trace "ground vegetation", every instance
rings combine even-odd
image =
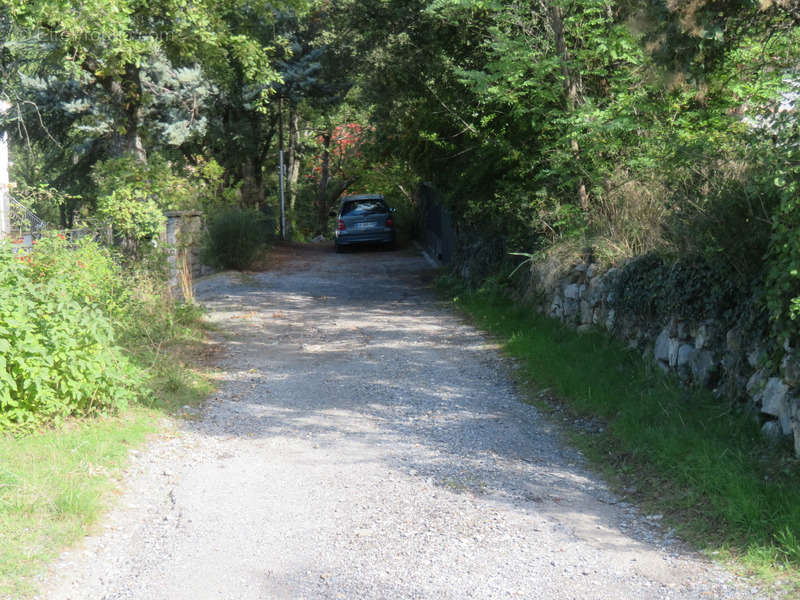
[[[174,303],[166,292],[159,238],[165,209],[201,209],[213,225],[209,244],[220,264],[245,269],[259,238],[330,239],[333,225],[329,212],[344,193],[383,193],[397,212],[403,238],[418,230],[415,189],[423,182],[450,212],[463,244],[456,256],[480,260],[473,277],[510,272],[516,260],[560,257],[567,262],[588,248],[603,264],[630,264],[625,276],[643,291],[621,300],[643,313],[667,306],[701,318],[745,319],[752,331],[765,332],[776,348],[797,342],[800,310],[800,132],[797,103],[800,92],[800,10],[789,0],[654,1],[558,0],[339,0],[227,0],[223,2],[170,0],[0,0],[0,97],[12,107],[0,116],[0,127],[9,132],[15,197],[59,230],[81,230],[105,246],[53,234],[24,256],[0,249],[0,380],[0,425],[6,433],[30,432],[78,416],[114,414],[124,406],[159,402],[158,389],[182,390],[192,377],[163,368],[163,343],[193,322],[192,307]],[[285,219],[280,218],[280,191],[283,186]]]

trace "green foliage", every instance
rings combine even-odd
[[[58,223],[61,208],[80,201],[80,196],[68,193],[44,183],[39,183],[35,185],[29,185],[26,181],[21,181],[13,194],[16,199],[47,223]]]
[[[634,314],[645,318],[662,317],[669,315],[684,318],[697,322],[707,319],[714,319],[732,325],[743,319],[743,312],[752,302],[751,295],[740,279],[729,268],[718,263],[713,265],[697,255],[690,260],[674,261],[667,260],[657,255],[652,254],[637,258],[622,267],[614,282],[615,306],[620,314]],[[752,318],[758,320],[758,310]]]
[[[164,185],[173,176],[164,163],[156,161],[142,162],[130,155],[96,163],[92,175],[98,190],[98,214],[105,222],[110,222],[116,235],[137,242],[156,237],[165,222],[162,207],[168,203],[167,199],[161,197],[161,193],[171,194],[170,188]]]
[[[107,281],[115,275],[107,257],[83,244],[74,258],[64,243],[44,242],[41,252],[37,250],[28,255],[15,256],[7,246],[0,247],[0,381],[0,429],[26,430],[44,422],[122,408],[139,396],[143,381],[141,373],[134,368],[116,345],[115,336],[108,312],[114,310],[115,287],[121,284]]]
[[[235,202],[237,189],[224,187],[225,169],[213,158],[207,158],[197,157],[198,164],[185,169],[185,175],[188,179],[190,191],[180,197],[180,202],[176,202],[174,209],[201,209],[208,215],[221,208],[232,206]]]
[[[690,174],[673,182],[670,214],[665,220],[666,237],[682,256],[702,256],[712,261],[726,264],[739,279],[753,281],[760,279],[765,255],[770,241],[772,215],[780,202],[779,191],[761,169],[743,162],[718,165],[709,164],[706,169],[695,168]]]
[[[205,329],[199,319],[201,312],[196,306],[172,303],[161,278],[150,273],[128,272],[125,279],[135,293],[135,301],[118,324],[124,325],[119,341],[132,356],[132,360],[150,371],[146,387],[154,391],[146,409],[132,407],[116,416],[76,420],[61,428],[43,428],[23,437],[0,433],[0,520],[3,524],[3,542],[0,546],[0,598],[26,598],[35,593],[39,580],[34,577],[65,548],[83,538],[116,495],[112,493],[128,461],[131,449],[141,445],[148,435],[162,430],[164,415],[180,415],[185,406],[200,407],[212,390],[205,373],[197,368],[197,358],[206,354]]]
[[[120,318],[131,299],[131,293],[120,268],[107,249],[88,238],[83,238],[73,242],[69,240],[62,234],[50,234],[38,240],[35,251],[25,263],[29,270],[28,277],[35,283],[44,283],[59,278],[59,284],[66,297],[86,307],[97,309],[112,319]],[[63,277],[67,272],[70,277]]]
[[[792,192],[785,194],[774,216],[772,232],[769,249],[769,269],[766,275],[768,294],[767,303],[771,318],[775,322],[777,331],[781,337],[793,336],[797,335],[797,326],[793,323],[800,314],[800,240],[798,236],[800,225],[800,199]]]
[[[229,199],[218,195],[222,180],[222,169],[212,158],[189,169],[178,170],[160,155],[153,155],[145,163],[129,155],[98,162],[93,169],[92,177],[97,189],[98,217],[112,225],[115,235],[137,243],[157,237],[165,223],[164,210],[198,209],[213,210],[220,204],[230,203]]]
[[[641,297],[625,299],[638,311],[668,310],[698,317],[732,318],[737,311],[762,332],[765,314],[758,307],[766,303],[776,338],[797,337],[800,312],[800,262],[798,190],[797,66],[800,37],[796,10],[783,3],[700,2],[690,5],[662,2],[610,5],[599,0],[537,4],[518,1],[422,0],[415,2],[388,1],[366,19],[352,3],[351,23],[365,35],[364,75],[360,78],[357,99],[370,110],[375,139],[382,154],[406,162],[419,177],[440,191],[467,242],[459,258],[470,265],[500,259],[509,252],[540,252],[585,238],[608,263],[655,252],[670,259],[653,268],[649,258],[626,271],[631,283],[642,286]],[[484,264],[476,272],[492,271]]]
[[[3,524],[3,542],[0,546],[0,597],[19,599],[33,597],[37,592],[34,576],[41,573],[41,567],[56,559],[63,548],[79,541],[86,535],[86,529],[96,521],[106,507],[108,498],[117,496],[110,491],[118,484],[118,477],[127,462],[131,448],[142,444],[148,435],[158,430],[157,420],[140,413],[126,419],[110,418],[87,420],[65,429],[47,429],[21,438],[0,434],[0,518]]]
[[[718,180],[701,182],[692,174],[713,171],[716,163],[742,159],[736,151],[754,139],[752,121],[741,118],[745,106],[761,107],[787,87],[783,67],[796,58],[797,29],[777,25],[787,21],[774,11],[736,4],[729,12],[712,12],[705,4],[695,14],[658,2],[646,10],[637,5],[611,6],[595,0],[532,6],[525,2],[479,2],[442,0],[401,7],[399,3],[386,3],[387,23],[422,4],[427,8],[402,35],[385,25],[385,43],[380,46],[381,67],[366,74],[361,84],[372,104],[376,136],[386,151],[408,160],[422,177],[441,189],[460,221],[483,228],[487,235],[503,234],[512,250],[532,251],[563,239],[599,231],[616,235],[603,221],[610,212],[625,219],[616,230],[624,239],[608,241],[632,252],[652,250],[646,237],[662,238],[652,218],[665,210],[644,213],[618,205],[630,201],[614,191],[632,181],[664,190],[684,221],[696,215],[695,232],[708,223],[716,228],[704,236],[715,253],[738,248],[737,265],[758,267],[756,242],[763,245],[763,231],[759,231],[747,252],[728,242],[740,237],[739,225],[748,229],[744,208],[754,203],[750,227],[760,228],[760,202],[769,189],[746,189],[738,216],[726,214],[728,201],[737,201],[735,185]],[[657,50],[668,43],[683,44],[682,61],[660,61]],[[723,40],[698,34],[707,21],[711,30],[727,32]],[[724,185],[728,190],[702,192],[705,183]],[[588,205],[582,205],[577,189],[585,186]],[[770,38],[771,55],[763,53],[764,38]],[[441,110],[420,110],[429,101]],[[553,14],[556,6],[564,15],[559,21]]]
[[[52,44],[57,56],[75,71],[87,69],[98,77],[123,76],[131,65],[139,65],[145,57],[160,51],[171,57],[202,61],[212,69],[224,69],[226,54],[234,55],[254,77],[274,76],[274,70],[256,40],[230,26],[228,5],[212,2],[189,3],[172,0],[93,0],[89,2],[42,0],[29,1],[4,0],[4,8],[17,25],[39,34]],[[237,6],[236,14],[242,11],[255,12],[262,21],[269,21],[276,6],[257,0]],[[302,8],[304,3],[298,0],[283,5]]]
[[[765,281],[768,308],[776,336],[795,340],[800,332],[798,321],[800,313],[800,226],[800,124],[794,112],[780,110],[776,116],[767,122],[767,132],[775,137],[775,143],[764,156],[764,177],[769,177],[777,192],[779,199],[778,206],[772,211],[771,232],[767,255],[767,271]],[[793,81],[793,90],[796,94],[800,89],[800,83]]]
[[[241,270],[246,269],[266,243],[274,238],[275,223],[270,221],[264,214],[257,211],[237,209],[226,209],[213,216],[209,221],[206,252],[208,259],[223,268]]]

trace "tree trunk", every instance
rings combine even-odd
[[[300,137],[299,128],[299,114],[295,105],[290,106],[289,125],[288,171],[287,186],[289,201],[289,221],[287,225],[291,233],[295,218],[295,208],[297,196],[297,185],[299,178],[300,164],[298,154],[298,150]]]
[[[242,206],[255,209],[260,209],[264,202],[265,195],[264,190],[262,170],[261,165],[251,156],[244,156],[241,162],[241,202]]]
[[[328,186],[330,178],[330,146],[332,135],[332,131],[330,126],[323,135],[323,152],[320,179],[318,185],[315,203],[317,210],[317,214],[316,233],[323,233],[326,229],[329,209],[328,190]]]
[[[556,48],[561,64],[561,69],[564,82],[564,89],[566,104],[566,109],[569,114],[574,112],[580,100],[580,94],[581,80],[580,75],[573,72],[568,66],[569,55],[564,35],[563,10],[561,6],[553,5],[549,9],[551,26],[554,35]],[[583,179],[579,177],[576,187],[579,202],[582,210],[588,210],[589,199]],[[580,149],[577,139],[570,135],[570,146],[576,161],[580,161]]]
[[[146,153],[139,132],[139,125],[141,118],[142,90],[140,69],[135,64],[128,63],[121,77],[117,78],[107,77],[99,78],[98,81],[109,95],[114,109],[120,113],[121,128],[114,131],[112,139],[111,152],[114,156],[132,155],[135,159],[142,162],[146,162]]]
[[[271,142],[275,135],[278,122],[278,116],[274,114],[270,117],[268,128],[265,132],[263,116],[257,115],[251,115],[252,129],[252,134],[255,139],[260,141],[260,148],[256,145],[257,150],[248,159],[252,164],[252,179],[253,187],[250,195],[252,204],[255,208],[260,209],[266,205],[266,193],[264,181],[264,169],[276,166],[271,157]],[[276,162],[278,156],[272,155]]]

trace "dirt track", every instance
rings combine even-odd
[[[684,551],[660,527],[658,516],[640,515],[610,494],[601,480],[584,470],[580,455],[564,446],[534,408],[519,401],[508,376],[509,365],[482,335],[438,303],[424,283],[431,277],[425,261],[414,252],[356,251],[337,256],[329,246],[283,248],[272,270],[254,275],[221,274],[198,284],[198,298],[209,308],[211,320],[219,325],[221,389],[200,418],[178,424],[179,431],[134,456],[125,496],[105,523],[105,532],[64,555],[54,568],[43,599],[102,599],[434,598],[619,599],[664,598],[754,598],[754,592],[725,572]]]

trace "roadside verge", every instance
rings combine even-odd
[[[757,575],[763,582],[792,593],[800,591],[800,544],[795,534],[800,531],[800,464],[786,448],[773,446],[760,435],[757,422],[749,415],[716,400],[706,391],[681,387],[676,381],[644,363],[638,355],[598,332],[577,333],[509,298],[497,287],[472,290],[446,274],[437,281],[440,293],[472,319],[476,325],[495,336],[508,354],[520,361],[519,382],[531,400],[561,422],[568,437],[583,450],[594,466],[605,474],[618,493],[652,513],[660,515],[665,525],[710,556],[723,560],[737,571]]]
[[[173,316],[168,326],[160,327],[157,335],[142,335],[126,344],[134,359],[149,371],[152,399],[149,406],[132,406],[118,414],[72,420],[55,427],[47,427],[21,437],[0,433],[0,599],[16,600],[29,597],[36,593],[38,577],[63,549],[76,543],[91,531],[99,519],[113,504],[121,489],[123,474],[131,455],[153,435],[164,433],[169,427],[168,416],[193,418],[212,389],[209,355],[215,351],[206,341],[206,329],[199,311],[185,311],[183,315]]]

